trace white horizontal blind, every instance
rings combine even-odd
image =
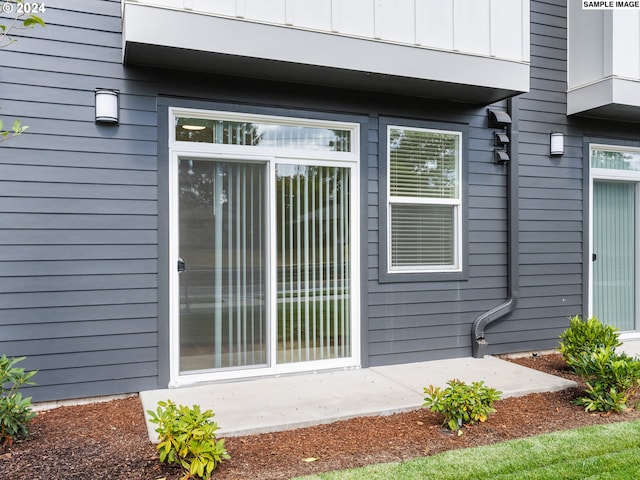
[[[397,204],[391,206],[392,226],[392,265],[397,266],[446,265],[453,264],[454,260],[455,226],[454,207],[443,205],[417,205]]]
[[[440,133],[431,131],[391,128],[389,141],[390,149],[390,196],[433,198],[456,198],[458,194],[458,170],[459,138],[458,134]]]
[[[389,247],[390,271],[428,271],[458,268],[458,230],[461,200],[460,195],[460,133],[402,127],[389,127],[388,151],[389,167],[389,216],[390,220]]]

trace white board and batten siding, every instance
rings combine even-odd
[[[213,2],[205,0],[138,0],[133,3],[211,14],[348,36],[454,51],[526,62],[529,58],[529,2],[520,0],[278,0],[225,0]]]

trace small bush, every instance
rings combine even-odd
[[[575,371],[574,364],[578,357],[583,353],[590,353],[599,348],[610,349],[614,349],[623,344],[619,339],[619,331],[614,327],[609,325],[605,325],[596,318],[593,317],[585,321],[581,317],[576,315],[570,319],[570,326],[560,336],[560,352],[569,366]]]
[[[34,371],[25,372],[23,368],[18,368],[14,365],[27,357],[10,358],[3,354],[0,358],[0,447],[4,448],[12,444],[15,440],[28,438],[28,424],[35,415],[31,408],[31,397],[24,398],[18,389],[23,385],[34,383],[29,380],[38,372]]]
[[[625,354],[616,352],[616,348],[623,344],[619,339],[619,330],[612,326],[605,325],[594,317],[584,321],[579,316],[575,316],[570,319],[570,327],[560,335],[560,351],[570,368],[585,381],[586,387],[585,391],[586,395],[577,399],[576,403],[585,407],[586,411],[622,411],[627,409],[630,396],[634,394],[638,388],[640,380],[640,361]]]
[[[160,401],[156,411],[148,410],[151,423],[159,424],[155,431],[159,434],[160,442],[158,446],[160,462],[179,465],[187,471],[183,480],[193,477],[208,479],[214,470],[222,460],[230,458],[224,446],[224,439],[217,440],[215,431],[219,430],[217,424],[211,420],[214,416],[211,410],[202,412],[197,404],[190,408],[182,405],[178,406],[173,402],[169,400],[166,402]]]
[[[425,397],[423,407],[427,407],[433,412],[444,414],[444,424],[451,430],[461,434],[461,426],[486,421],[489,415],[497,410],[493,407],[494,402],[500,399],[501,392],[495,389],[486,387],[482,381],[468,385],[456,379],[447,382],[448,388],[444,389],[431,385],[424,388]]]
[[[637,390],[640,380],[640,361],[623,353],[618,353],[612,348],[600,347],[590,352],[584,352],[572,358],[573,367],[578,375],[585,380],[586,387],[585,392],[588,396],[577,399],[576,403],[585,407],[585,411],[622,411],[628,408],[629,397]]]

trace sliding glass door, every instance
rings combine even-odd
[[[186,159],[179,159],[179,173],[180,303],[180,372],[267,364],[267,346],[265,262],[266,255],[265,222],[265,165],[253,163]]]
[[[182,110],[175,114],[175,133],[172,148],[172,254],[177,266],[172,273],[172,384],[277,373],[355,366],[359,365],[358,298],[358,285],[354,278],[358,265],[357,184],[356,124]]]

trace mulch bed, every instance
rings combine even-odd
[[[640,419],[640,411],[635,410],[619,414],[588,413],[571,402],[581,394],[580,387],[553,393],[535,394],[502,400],[496,403],[497,412],[487,422],[466,428],[462,436],[458,436],[441,427],[441,418],[425,409],[387,416],[364,417],[311,427],[281,432],[229,438],[226,445],[232,458],[222,463],[214,473],[211,479],[285,479],[302,475],[430,455],[447,450],[469,447],[588,425]],[[183,475],[179,469],[159,464],[155,447],[148,440],[141,406],[137,396],[103,403],[58,408],[38,413],[31,423],[29,440],[13,444],[10,448],[0,453],[0,479],[25,480],[91,479],[128,480],[177,480]],[[545,372],[575,380],[559,353],[508,360]]]

